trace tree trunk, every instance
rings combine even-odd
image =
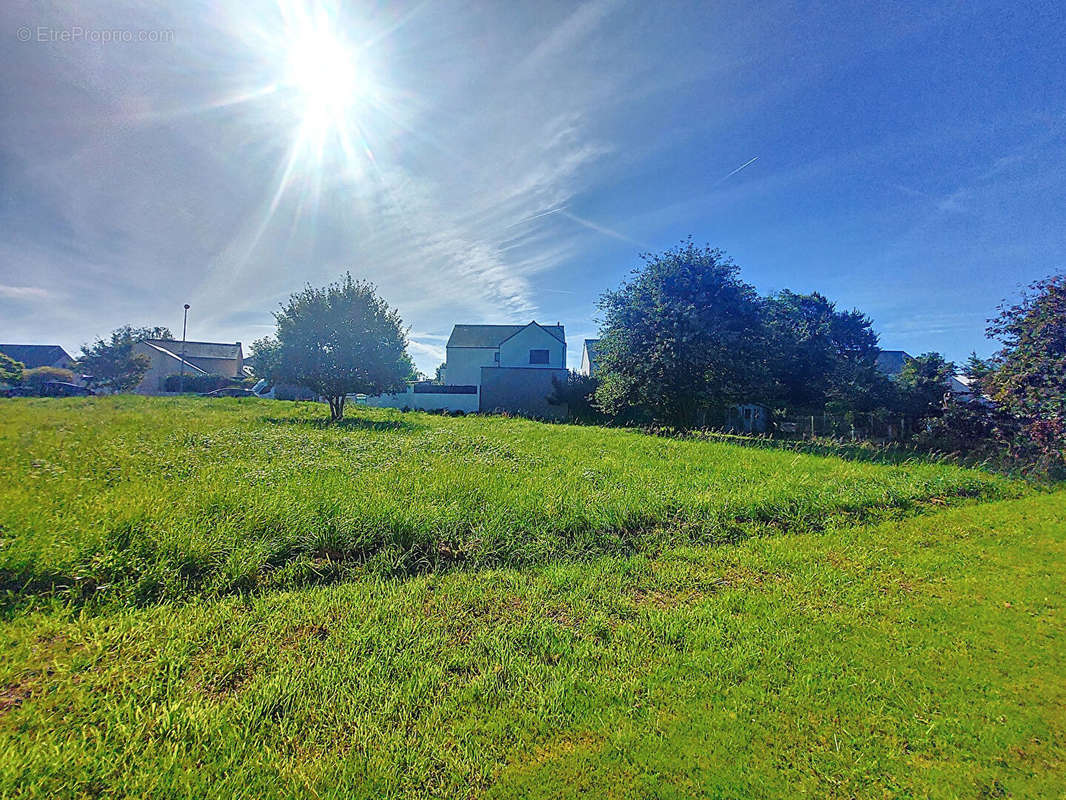
[[[328,402],[330,407],[331,421],[340,421],[343,417],[346,396],[341,394],[341,396],[331,397],[328,398]]]

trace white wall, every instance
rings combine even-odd
[[[481,366],[499,366],[495,358],[497,348],[474,348],[448,347],[447,352],[445,379],[449,385],[479,385],[481,378]]]
[[[415,393],[410,385],[406,392],[366,397],[365,405],[372,407],[385,408],[409,408],[413,410],[431,411],[435,410],[462,411],[466,413],[476,413],[479,409],[479,394]]]
[[[538,326],[531,325],[500,344],[500,361],[498,366],[511,367],[557,369],[566,369],[566,352],[565,344]],[[529,351],[534,349],[545,349],[549,351],[549,360],[547,364],[529,364]]]

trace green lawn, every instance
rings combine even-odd
[[[0,714],[0,796],[377,797],[401,796],[596,797],[1063,797],[1066,789],[1066,493],[950,510],[875,527],[760,538],[729,546],[680,548],[649,556],[603,557],[592,562],[360,581],[241,599],[234,597],[89,614],[65,606],[18,616],[0,627],[2,704]]]
[[[459,564],[471,567],[515,566],[599,555],[654,551],[657,547],[736,540],[767,530],[812,530],[839,519],[862,520],[963,498],[1002,498],[1021,494],[1021,485],[986,473],[938,464],[885,465],[706,441],[679,441],[630,431],[544,424],[501,418],[454,418],[355,408],[342,426],[327,426],[322,405],[255,401],[122,397],[66,400],[0,400],[0,585],[12,600],[59,590],[79,597],[141,602],[316,584],[364,574],[411,575]]]
[[[711,442],[681,442],[622,431],[363,411],[339,429],[306,421],[322,409],[277,402],[117,399],[0,402],[0,556],[9,586],[0,625],[0,798],[13,797],[721,797],[1064,797],[1066,787],[1066,491],[1040,493],[990,474],[931,464],[882,465]],[[46,588],[77,577],[92,590]],[[337,536],[326,553],[313,535]],[[234,564],[244,565],[244,583],[232,583]]]

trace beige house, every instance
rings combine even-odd
[[[171,340],[149,339],[134,344],[132,352],[148,356],[152,364],[135,391],[140,394],[153,395],[165,393],[165,381],[168,376],[182,374],[182,354],[184,346],[184,373],[189,376],[214,374],[233,378],[243,376],[243,353],[241,343],[223,343],[188,341]]]

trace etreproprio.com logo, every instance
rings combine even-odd
[[[98,44],[147,42],[152,43],[169,43],[174,41],[174,30],[156,29],[93,28],[74,25],[69,27],[39,26],[22,26],[17,29],[16,37],[19,42],[50,43],[75,43],[82,42]]]

